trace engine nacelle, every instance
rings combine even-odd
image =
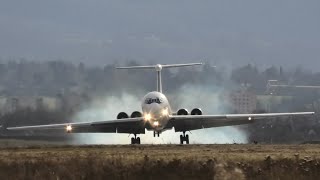
[[[189,113],[187,109],[180,109],[177,111],[177,115],[188,115]]]
[[[120,119],[129,118],[128,114],[124,112],[120,112],[117,116],[117,119]]]
[[[191,115],[202,115],[202,110],[198,108],[194,108],[191,112]]]
[[[142,117],[142,113],[138,111],[134,111],[134,113],[133,111],[130,117],[133,118]]]

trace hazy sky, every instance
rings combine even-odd
[[[98,64],[130,59],[166,63],[171,62],[188,62],[203,59],[219,64],[224,63],[234,65],[253,63],[264,66],[272,64],[304,65],[309,68],[320,69],[320,0],[314,0],[233,0],[210,0],[206,1],[184,0],[68,0],[0,0],[0,57],[4,59],[25,57],[29,59],[42,60],[64,59],[75,62],[84,62],[94,64]]]

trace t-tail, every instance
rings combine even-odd
[[[162,87],[161,74],[161,70],[165,68],[171,68],[180,67],[191,66],[202,65],[202,63],[188,63],[184,64],[161,64],[145,66],[137,66],[121,67],[117,67],[117,69],[155,69],[157,73],[157,91],[162,93]]]

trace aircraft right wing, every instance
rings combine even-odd
[[[251,114],[235,114],[213,115],[172,115],[170,120],[166,128],[170,128],[174,127],[176,132],[188,131],[193,130],[206,128],[226,126],[249,124],[254,122],[257,120],[287,116],[299,116],[312,115],[315,113],[313,112],[295,112],[291,113],[273,113]]]
[[[130,118],[104,121],[89,122],[71,123],[56,124],[42,125],[27,126],[13,127],[7,127],[6,129],[9,131],[19,131],[17,130],[24,131],[34,131],[49,130],[64,131],[70,133],[121,133],[144,134],[145,132],[145,124],[142,117],[137,117],[139,118]]]

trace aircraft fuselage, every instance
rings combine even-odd
[[[159,92],[155,91],[151,92],[150,92],[144,96],[141,106],[142,106],[142,112],[144,121],[149,122],[151,126],[154,131],[161,132],[169,121],[169,117],[172,113],[172,111],[169,103],[168,100],[165,95]]]

